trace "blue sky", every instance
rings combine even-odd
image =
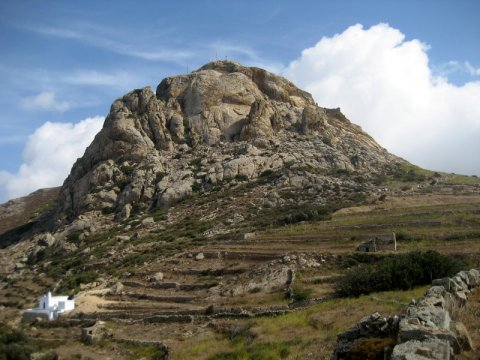
[[[344,79],[334,87],[343,93],[327,92],[324,79],[334,73],[337,79],[343,73],[364,83],[370,80],[355,75],[367,67],[370,62],[358,63],[356,69],[350,65],[341,70],[326,66],[320,71],[312,64],[322,60],[313,56],[329,57],[325,43],[318,43],[324,37],[349,50],[329,60],[333,65],[347,56],[353,60],[363,47],[347,41],[350,35],[366,43],[372,38],[376,39],[368,56],[375,58],[376,50],[395,57],[399,47],[405,51],[398,64],[417,58],[420,63],[419,74],[428,69],[428,82],[423,93],[407,95],[402,91],[402,101],[412,104],[420,97],[431,98],[430,94],[445,94],[434,99],[462,99],[440,112],[455,112],[457,108],[467,108],[475,100],[480,79],[480,1],[407,1],[197,1],[17,1],[3,0],[0,4],[0,82],[0,201],[25,193],[37,187],[59,185],[72,159],[64,157],[61,169],[47,164],[45,168],[58,175],[44,178],[31,170],[33,162],[37,169],[51,158],[37,158],[45,143],[64,137],[63,146],[75,143],[77,154],[98,130],[101,119],[94,116],[105,116],[113,100],[134,88],[150,85],[154,88],[164,77],[194,70],[210,60],[227,57],[248,65],[261,66],[285,76],[313,93],[320,105],[341,106],[352,121],[360,124],[388,149],[419,165],[440,170],[480,174],[480,165],[463,166],[447,155],[463,149],[458,146],[445,155],[445,163],[435,157],[435,139],[421,140],[426,144],[432,144],[431,153],[425,147],[410,153],[392,140],[378,121],[369,120],[387,110],[380,108],[374,113],[365,110],[366,105],[355,103],[352,97],[358,97]],[[458,132],[459,144],[480,127],[477,113],[466,112],[465,119],[458,124],[472,126]],[[394,78],[396,71],[384,62],[372,70],[385,69],[385,77]],[[363,88],[395,87],[395,82],[363,84]],[[62,146],[51,146],[50,150],[60,157],[71,151]],[[20,177],[27,177],[31,177],[22,187],[12,190]],[[392,44],[378,45],[379,38],[385,39],[390,36]],[[415,115],[406,112],[395,124]],[[449,119],[445,118],[441,126],[447,131]],[[412,88],[422,88],[413,77]],[[396,114],[406,106],[394,106]],[[418,131],[423,133],[428,126],[419,126]],[[424,124],[436,120],[424,118]],[[361,28],[350,28],[361,23]],[[480,161],[472,157],[471,162]],[[55,123],[69,123],[62,126]]]

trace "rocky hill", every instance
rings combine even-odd
[[[127,218],[133,207],[167,207],[195,192],[202,194],[239,181],[252,181],[270,172],[281,172],[272,184],[275,189],[290,188],[301,191],[308,190],[312,197],[323,203],[330,197],[328,186],[340,183],[331,176],[343,172],[354,172],[364,177],[367,183],[377,174],[383,174],[404,161],[387,152],[357,126],[348,121],[339,109],[328,109],[318,106],[309,94],[299,89],[288,80],[259,68],[245,67],[230,61],[215,61],[189,74],[166,78],[159,84],[155,94],[149,87],[132,91],[113,103],[103,128],[81,158],[75,164],[61,191],[60,200],[61,215],[71,220],[84,213],[94,210],[113,211],[119,218]]]

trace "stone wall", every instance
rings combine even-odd
[[[386,318],[377,313],[367,316],[351,328],[337,336],[337,344],[332,356],[333,360],[349,359],[355,353],[367,348],[373,339],[391,339],[391,342],[383,342],[389,346],[382,346],[377,349],[368,349],[369,352],[375,351],[384,353],[385,359],[398,360],[421,359],[432,359],[445,360],[454,359],[456,354],[473,349],[472,342],[464,325],[451,319],[452,310],[465,305],[470,291],[480,283],[480,272],[475,269],[467,271],[462,271],[450,278],[436,279],[422,298],[417,301],[413,300],[407,307],[404,315]]]

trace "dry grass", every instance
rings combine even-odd
[[[475,348],[474,352],[465,352],[459,355],[456,359],[463,360],[476,360],[480,359],[480,287],[477,287],[471,294],[465,307],[457,310],[452,316],[455,320],[460,321],[464,323],[469,333]]]
[[[230,344],[230,351],[237,350],[239,346],[254,346],[258,344],[289,344],[290,355],[286,359],[330,359],[336,340],[337,334],[352,326],[363,317],[377,311],[387,316],[401,312],[406,305],[411,299],[420,297],[425,291],[425,286],[408,291],[395,291],[383,292],[355,298],[334,299],[311,307],[276,317],[250,320],[250,330],[254,336],[252,344],[246,345],[235,343]],[[225,346],[225,342],[218,345]]]

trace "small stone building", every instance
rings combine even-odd
[[[94,344],[104,339],[108,338],[113,336],[109,332],[105,322],[101,321],[97,321],[93,326],[82,329],[81,335],[81,339],[84,343],[89,345]]]
[[[45,295],[39,297],[38,307],[32,309],[28,309],[24,311],[24,318],[28,318],[43,317],[49,320],[53,320],[57,319],[58,315],[62,313],[74,310],[75,304],[74,299],[67,296],[53,296],[49,290]]]
[[[396,235],[393,231],[390,235],[377,235],[373,237],[367,241],[358,246],[356,250],[362,252],[368,252],[391,251],[397,251]]]

